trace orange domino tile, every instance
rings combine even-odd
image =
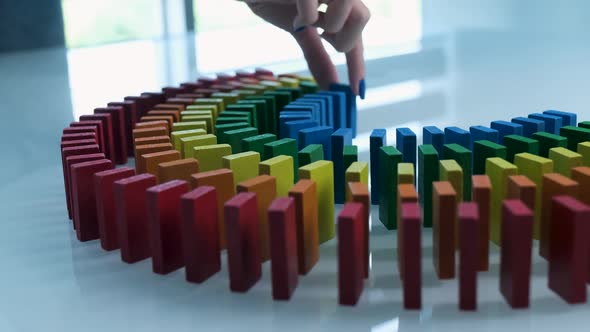
[[[507,199],[519,199],[530,209],[534,211],[535,207],[536,191],[536,184],[532,181],[525,175],[513,175],[508,177],[507,188]]]
[[[255,193],[257,199],[259,222],[259,226],[260,254],[262,262],[269,260],[270,256],[269,228],[268,223],[268,215],[267,211],[269,206],[276,197],[276,178],[268,175],[261,175],[237,184],[237,189],[238,193],[247,192]]]
[[[137,174],[145,173],[145,166],[142,162],[141,155],[164,151],[171,150],[173,149],[172,144],[168,143],[162,143],[160,144],[156,144],[137,146],[135,149],[135,165]]]
[[[571,179],[579,183],[579,192],[578,199],[586,205],[590,205],[590,167],[584,166],[580,166],[578,167],[572,168],[571,173]]]
[[[226,236],[224,218],[224,206],[225,202],[235,196],[236,192],[234,181],[233,172],[229,169],[222,168],[216,170],[192,174],[190,183],[193,189],[202,186],[211,186],[216,189],[217,199],[218,223],[219,221],[220,249],[226,249]]]
[[[173,180],[179,180],[190,181],[192,174],[198,173],[199,169],[199,164],[197,160],[193,158],[185,158],[187,159],[182,159],[165,162],[158,165],[158,173],[157,177],[159,183],[164,183]]]
[[[186,106],[190,105],[194,103],[194,98],[168,98],[166,101],[166,103],[179,104]]]
[[[185,106],[182,104],[162,103],[164,104],[158,104],[153,107],[152,106],[152,110],[175,110],[179,112],[183,112],[181,111],[185,110]]]
[[[146,114],[149,116],[171,116],[173,120],[173,122],[177,122],[180,121],[180,110],[151,110]]]
[[[347,182],[347,190],[350,194],[351,198],[350,201],[360,203],[363,205],[363,226],[362,228],[363,232],[362,237],[363,257],[364,261],[363,264],[364,278],[368,278],[369,274],[369,255],[370,251],[369,248],[370,246],[369,241],[370,239],[369,234],[370,230],[369,226],[370,218],[370,196],[368,186],[366,183],[358,182]]]
[[[159,126],[161,127],[146,128],[142,128],[134,129],[132,132],[133,138],[134,143],[135,141],[136,140],[142,138],[159,137],[164,136],[168,136],[168,134],[167,129],[163,126]]]
[[[158,166],[159,164],[180,159],[180,153],[175,150],[167,150],[153,153],[145,154],[139,157],[143,160],[141,162],[145,165],[145,169],[146,173],[153,174],[151,175],[158,176]]]
[[[401,213],[401,208],[402,204],[407,203],[415,203],[419,201],[418,192],[413,184],[399,184],[398,187],[397,212],[398,210],[397,218],[397,222],[398,228],[396,232],[397,240],[397,257],[403,257],[403,237],[401,236],[403,232],[403,227],[400,221]],[[400,278],[404,279],[403,278],[403,266],[398,258],[398,269],[400,274]]]
[[[541,206],[542,211],[541,216],[539,248],[539,254],[548,260],[549,254],[549,248],[550,233],[552,200],[554,196],[558,196],[565,195],[577,198],[579,191],[579,184],[573,180],[558,173],[548,173],[543,176],[543,188]]]
[[[165,143],[170,143],[170,137],[166,135],[161,136],[142,137],[135,139],[134,140],[134,146]]]
[[[169,134],[171,127],[168,123],[168,122],[164,120],[159,120],[161,121],[138,122],[136,123],[134,129],[138,129],[155,128],[163,127],[165,128],[167,133],[165,134]]]
[[[304,179],[300,179],[289,191],[289,197],[294,198],[296,217],[297,242],[299,274],[306,275],[313,267],[319,259],[319,241],[318,218],[318,207],[316,183],[312,180]]]
[[[472,201],[478,205],[479,215],[478,262],[478,271],[487,271],[489,268],[489,247],[490,231],[489,226],[491,215],[491,181],[487,175],[474,175],[472,178]]]
[[[174,117],[172,116],[165,116],[161,115],[157,116],[147,115],[140,118],[140,123],[145,122],[164,121],[166,121],[170,129],[172,126],[174,122]]]
[[[455,275],[455,238],[456,234],[455,230],[457,217],[457,207],[458,199],[457,194],[450,182],[446,181],[440,182],[433,182],[433,227],[432,231],[433,237],[433,261],[436,273],[439,279],[452,279]]]

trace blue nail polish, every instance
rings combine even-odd
[[[305,30],[306,26],[302,26],[300,27],[299,27],[296,29],[295,30],[296,33],[301,32],[304,30]]]
[[[360,98],[364,100],[365,98],[365,92],[366,90],[365,81],[363,78],[359,83],[359,94]]]

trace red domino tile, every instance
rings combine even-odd
[[[62,153],[62,167],[64,183],[64,189],[66,196],[66,202],[69,202],[70,198],[69,177],[70,170],[66,163],[68,157],[78,155],[99,153],[99,147],[96,143],[91,145],[86,145],[80,146],[68,147],[61,149]],[[73,216],[71,213],[71,210],[68,210],[68,216],[71,220]]]
[[[74,155],[66,158],[65,165],[65,169],[70,171],[66,172],[66,177],[65,179],[67,188],[66,193],[66,201],[68,210],[68,214],[72,220],[75,213],[73,202],[73,193],[71,177],[71,166],[79,163],[97,160],[106,159],[105,155],[102,153],[92,153],[90,154]]]
[[[215,84],[210,87],[210,89],[218,90],[222,92],[232,92],[235,88],[234,86],[225,84]]]
[[[350,202],[345,204],[338,217],[338,277],[339,303],[342,305],[356,305],[363,289],[363,264],[364,260],[363,255],[363,238],[362,240],[364,213],[362,203]]]
[[[236,89],[238,89],[243,88],[246,84],[243,83],[236,80],[234,81],[229,81],[225,82],[225,84],[233,87]]]
[[[96,143],[92,143],[94,144],[98,144],[97,138],[95,134],[93,133],[87,132],[83,132],[85,133],[67,134],[63,134],[61,137],[61,143],[62,143],[70,141],[75,141],[91,139]]]
[[[128,96],[124,98],[124,101],[129,101],[134,103],[136,108],[137,118],[139,122],[139,118],[145,114],[146,114],[149,109],[156,104],[152,104],[152,100],[150,97],[146,96]]]
[[[112,118],[110,114],[95,114],[91,115],[84,115],[80,116],[80,122],[89,121],[97,121],[97,120],[102,122],[102,127],[104,140],[106,145],[106,150],[105,154],[107,158],[113,161],[116,160],[114,151],[113,126]]]
[[[204,84],[196,82],[185,82],[180,84],[180,87],[185,89],[185,92],[189,92],[199,88],[204,88],[205,86]]]
[[[93,127],[95,128],[95,132],[97,136],[98,143],[100,147],[101,151],[106,153],[106,138],[105,138],[103,129],[102,125],[102,121],[96,120],[86,120],[88,121],[84,121],[74,122],[70,123],[70,127]]]
[[[402,280],[404,309],[421,309],[421,303],[422,276],[421,261],[421,237],[422,219],[420,206],[417,201],[412,203],[403,203],[401,207],[401,215],[400,223],[404,225],[402,234],[404,249],[402,250],[403,254],[399,259],[403,265],[404,277]]]
[[[156,104],[163,103],[166,98],[167,98],[163,92],[144,92],[140,95],[143,96],[148,97],[152,106]]]
[[[151,240],[152,267],[154,273],[162,274],[166,274],[176,270],[184,266],[183,248],[181,224],[180,207],[181,196],[189,190],[188,182],[180,180],[174,180],[146,189],[147,198],[149,229],[149,233]]]
[[[220,90],[209,88],[201,88],[193,90],[193,93],[200,94],[207,98],[211,97],[212,94],[216,92],[220,92]]]
[[[101,246],[104,250],[109,251],[119,249],[118,228],[116,218],[114,190],[113,185],[115,181],[136,175],[134,169],[129,167],[121,167],[100,172],[94,174],[94,185],[97,210],[97,217]]]
[[[367,184],[359,182],[348,182],[347,185],[353,202],[357,202],[363,204],[363,241],[363,252],[364,262],[363,264],[364,278],[368,278],[369,274],[369,261],[370,249],[369,251],[370,243],[369,245],[370,237],[369,235],[370,231],[369,226],[370,218],[370,196]]]
[[[270,233],[271,261],[272,289],[273,299],[278,300],[289,300],[298,283],[297,241],[295,219],[295,206],[294,199],[289,197],[276,198],[268,209],[269,229]]]
[[[256,68],[255,71],[255,75],[273,76],[274,76],[274,73],[272,71],[262,68]]]
[[[121,257],[124,262],[133,263],[143,260],[151,256],[150,247],[149,227],[147,215],[147,209],[146,190],[151,187],[156,185],[156,177],[150,174],[145,173],[115,181],[113,185],[115,197],[115,209],[117,216],[119,243],[121,250]]]
[[[194,93],[187,93],[177,94],[175,98],[186,99],[187,99],[206,98],[207,96],[206,95],[201,93],[197,93],[193,92]]]
[[[238,194],[226,202],[224,206],[225,221],[226,227],[227,250],[230,284],[230,290],[234,292],[246,292],[261,278],[261,259],[259,247],[258,209],[256,193],[244,192]]]
[[[501,230],[500,263],[500,291],[509,305],[513,308],[529,308],[530,288],[531,268],[533,233],[534,213],[529,207],[520,200],[504,200],[502,207]]]
[[[166,98],[173,98],[177,95],[183,93],[187,93],[191,91],[185,87],[181,87],[183,86],[179,87],[166,87],[162,88],[162,90]]]
[[[205,87],[208,87],[214,84],[222,83],[221,82],[220,80],[216,78],[204,77],[199,77],[197,81],[205,85]]]
[[[259,84],[261,82],[257,79],[255,78],[245,77],[241,77],[243,78],[239,78],[239,82],[246,84],[250,84],[255,85]]]
[[[127,161],[127,134],[124,121],[124,111],[123,107],[107,107],[103,108],[96,108],[94,111],[95,114],[107,114],[111,115],[113,136],[114,151],[115,161],[118,164],[125,164]]]
[[[477,203],[469,202],[461,202],[458,207],[459,233],[460,240],[459,243],[459,310],[477,310],[477,281],[478,259],[478,244],[479,222],[479,215]]]
[[[479,226],[478,251],[479,255],[478,266],[478,271],[487,271],[489,268],[489,225],[491,214],[491,183],[489,177],[486,175],[474,175],[472,178],[472,201],[477,203],[479,214]]]
[[[185,194],[181,198],[181,205],[180,209],[184,252],[184,260],[186,267],[185,271],[186,273],[186,281],[199,283],[203,282],[216,273],[221,270],[217,201],[216,189],[211,186],[201,186]]]
[[[217,73],[216,75],[218,80],[219,80],[225,83],[225,82],[229,81],[233,81],[237,80],[237,78],[236,76],[225,73]]]
[[[262,75],[257,75],[257,77],[256,78],[261,81],[278,81],[278,78],[274,76]]]
[[[63,129],[62,133],[62,137],[66,136],[67,135],[88,134],[92,134],[96,137],[98,145],[100,142],[100,138],[97,127],[95,126],[84,126],[76,125],[73,127],[68,127]]]
[[[590,207],[570,196],[555,196],[552,200],[552,210],[549,245],[549,273],[548,280],[549,288],[559,295],[562,299],[571,304],[580,303],[585,303],[587,299],[586,281],[588,280],[588,271],[590,252],[590,245],[588,241],[590,234]]]
[[[126,136],[126,148],[128,157],[133,155],[133,145],[131,132],[135,125],[139,120],[139,115],[135,103],[130,101],[124,101],[122,102],[111,102],[107,104],[110,107],[123,107],[124,110],[123,115],[123,119]]]
[[[96,144],[97,142],[95,137],[91,139],[72,140],[62,141],[60,144],[60,148],[62,149],[66,147],[79,146]]]
[[[75,164],[71,166],[72,190],[74,213],[74,221],[76,230],[76,234],[79,241],[87,241],[101,238],[99,234],[97,216],[95,190],[92,191],[94,174],[101,171],[112,169],[113,165],[111,161],[106,159],[102,159]]]
[[[250,72],[243,70],[237,70],[235,73],[238,78],[254,78],[256,77],[256,73],[252,72]]]

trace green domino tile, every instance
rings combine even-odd
[[[298,152],[299,166],[301,167],[312,163],[316,161],[324,159],[323,150],[323,146],[320,144],[310,144],[303,149]]]
[[[358,147],[354,145],[349,145],[351,146],[344,146],[343,151],[343,157],[342,161],[343,169],[345,170],[354,162],[358,161]]]
[[[422,145],[418,147],[418,181],[419,199],[423,206],[423,220],[424,227],[432,228],[432,182],[439,180],[439,157],[437,151],[433,145]]]
[[[473,174],[485,174],[486,159],[495,157],[503,159],[506,159],[507,154],[507,150],[505,146],[486,140],[474,141],[473,154]]]
[[[268,133],[253,136],[242,139],[242,151],[253,151],[258,152],[261,156],[262,161],[267,159],[264,156],[264,145],[277,139],[276,135]]]
[[[578,122],[578,127],[584,128],[586,129],[590,129],[590,121],[584,121],[579,123]]]
[[[379,182],[379,218],[383,225],[389,230],[397,229],[397,180],[398,176],[397,172],[398,168],[398,164],[402,162],[402,153],[392,146],[384,146],[380,148],[379,155],[379,171],[380,177]]]
[[[250,96],[257,95],[257,91],[246,89],[244,86],[244,89],[240,89],[232,90],[232,93],[234,93],[238,95],[239,99],[238,101],[246,97],[246,96]]]
[[[303,95],[316,93],[320,90],[319,89],[318,85],[312,82],[306,81],[301,81],[299,86]]]
[[[295,88],[281,87],[283,88],[278,88],[274,90],[277,92],[287,92],[291,94],[291,98],[293,101],[301,97],[302,95],[301,89],[299,88]]]
[[[228,92],[216,92],[211,95],[211,98],[218,98],[223,100],[226,107],[229,105],[237,103],[237,102],[240,98],[239,94]]]
[[[242,139],[253,136],[258,135],[258,130],[254,127],[249,127],[227,131],[225,133],[225,137],[227,140],[227,142],[223,141],[220,141],[221,144],[225,143],[229,144],[232,148],[232,152],[234,154],[243,152],[242,147]]]
[[[516,154],[521,153],[530,153],[534,155],[539,155],[539,143],[537,140],[525,137],[518,135],[508,135],[504,137],[504,144],[507,149],[507,161],[512,163]]]
[[[571,177],[571,169],[575,167],[582,166],[583,162],[582,155],[575,152],[562,147],[558,147],[550,149],[549,154],[549,159],[553,160],[554,164],[554,168],[555,172],[559,173],[567,177]]]
[[[218,125],[229,124],[234,123],[245,122],[249,125],[247,126],[251,126],[251,124],[248,118],[244,116],[238,117],[223,117],[219,116],[216,122],[216,126]]]
[[[171,139],[173,143],[174,149],[180,152],[182,148],[181,138],[188,137],[200,135],[205,135],[207,134],[206,130],[200,129],[192,129],[194,130],[174,131],[171,134]]]
[[[259,117],[257,111],[257,107],[254,105],[237,104],[233,104],[226,107],[226,111],[223,113],[234,112],[247,112],[250,116],[252,127],[260,128],[259,126],[260,122],[259,121]]]
[[[235,105],[253,105],[256,109],[257,120],[259,132],[265,133],[269,133],[268,128],[266,121],[267,115],[266,116],[267,110],[267,106],[265,101],[261,100],[241,100]]]
[[[282,110],[284,106],[288,105],[292,100],[291,93],[287,92],[273,91],[266,91],[263,95],[275,96],[276,105],[276,109],[273,120],[275,125],[275,132],[272,132],[276,134],[277,134],[279,119],[279,115]]]
[[[295,184],[298,180],[298,171],[299,167],[298,158],[297,142],[295,139],[287,138],[282,139],[267,143],[264,146],[264,159],[269,159],[281,155],[285,155],[293,157],[294,171],[294,178]]]
[[[215,118],[220,113],[224,111],[226,105],[223,99],[219,98],[199,98],[194,101],[193,100],[193,105],[212,105],[216,106],[216,113]],[[191,109],[191,105],[190,104],[187,108],[187,109]]]
[[[576,151],[578,143],[587,142],[585,141],[590,141],[590,129],[583,128],[572,126],[565,126],[560,129],[560,136],[565,136],[568,140],[568,145],[567,147],[569,150]]]
[[[252,126],[253,122],[253,118],[249,112],[245,111],[231,111],[226,109],[226,111],[225,111],[219,115],[218,120],[223,118],[232,117],[239,117],[247,119],[247,123],[248,121]]]
[[[458,144],[445,144],[443,150],[443,155],[444,159],[450,159],[454,160],[458,163],[461,168],[463,172],[463,201],[471,201],[472,164],[472,152],[464,147]]]
[[[545,132],[538,132],[533,134],[532,138],[539,141],[539,155],[543,157],[548,157],[550,149],[556,147],[562,147],[567,148],[567,138],[557,135]]]
[[[224,134],[228,131],[245,128],[249,127],[249,124],[245,122],[236,122],[238,123],[219,124],[215,126],[216,132],[217,137],[219,142],[223,141],[224,142],[228,142],[228,139],[226,134]]]
[[[250,96],[245,98],[244,100],[251,101],[264,101],[266,104],[266,113],[265,113],[267,128],[267,133],[277,134],[276,116],[277,110],[277,106],[276,97],[271,95],[266,95],[262,94],[264,95]]]
[[[589,166],[590,168],[590,142],[583,142],[578,144],[577,151],[582,157],[582,161],[584,166]]]

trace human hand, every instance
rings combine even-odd
[[[338,82],[338,76],[334,65],[322,43],[321,38],[325,39],[338,51],[346,54],[349,81],[352,92],[364,99],[365,92],[365,69],[363,51],[362,32],[370,17],[369,9],[359,0],[244,0],[255,14],[272,24],[292,34],[302,49],[310,71],[322,89],[329,89],[329,85]],[[319,3],[326,3],[328,7],[325,13],[318,11]],[[318,27],[325,30],[321,35],[317,32]]]

